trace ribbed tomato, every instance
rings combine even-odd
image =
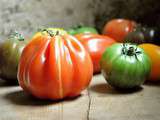
[[[102,35],[95,34],[89,33],[91,34],[79,34],[74,36],[82,43],[85,48],[89,53],[91,57],[93,63],[94,73],[96,73],[100,72],[100,67],[99,62],[103,53],[107,47],[113,44],[114,43],[116,43],[115,40],[112,39],[112,38]]]
[[[74,97],[80,94],[80,92],[86,88],[89,84],[92,77],[93,72],[93,68],[92,63],[90,57],[88,53],[78,40],[74,37],[69,35],[64,31],[59,29],[48,29],[36,34],[28,45],[25,47],[23,52],[21,56],[18,71],[18,78],[20,86],[26,91],[39,98],[44,99],[50,99],[55,100],[62,99],[68,97]]]
[[[142,48],[143,48],[146,53],[147,53],[151,60],[152,66],[151,68],[150,79],[148,80],[153,81],[159,81],[160,79],[160,47],[156,45],[147,43],[145,43],[138,46]]]
[[[117,41],[120,42],[124,42],[124,39],[128,33],[132,32],[136,26],[136,23],[133,21],[125,19],[114,19],[106,23],[103,29],[103,32],[101,32],[105,35],[107,35],[111,37]]]

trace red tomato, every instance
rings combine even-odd
[[[142,48],[143,48],[146,53],[147,53],[151,60],[152,66],[151,68],[150,79],[148,80],[153,81],[159,81],[160,79],[160,47],[156,45],[147,43],[145,43],[138,46]]]
[[[136,23],[133,21],[125,19],[114,19],[105,24],[104,29],[103,27],[103,32],[101,32],[105,35],[107,35],[111,37],[117,41],[119,42],[123,42],[125,37],[126,37],[127,34],[133,31],[136,26]]]
[[[20,59],[19,67],[18,72],[18,78],[20,86],[26,91],[30,93],[34,96],[43,99],[50,99],[54,100],[61,99],[68,97],[74,97],[80,94],[80,92],[86,88],[89,84],[92,77],[93,71],[93,67],[92,62],[88,53],[80,42],[74,37],[67,34],[66,32],[55,29],[60,32],[55,34],[53,30],[51,28],[50,32],[48,31],[44,31],[35,35],[30,43],[25,47]]]
[[[115,44],[115,40],[114,40],[111,38],[103,35],[93,34],[79,34],[74,36],[82,43],[85,48],[89,53],[91,57],[93,63],[94,73],[96,73],[100,72],[100,67],[99,62],[103,53],[107,47],[113,44],[114,42]]]

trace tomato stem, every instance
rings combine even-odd
[[[137,51],[137,47],[135,48],[132,46],[127,47],[125,43],[123,45],[122,53],[129,56],[135,56],[133,55],[137,56],[135,55],[142,53],[139,51]]]
[[[133,46],[129,47],[129,49],[127,51],[127,55],[131,56],[135,54],[135,50]]]
[[[55,32],[51,30],[47,29],[40,29],[41,32],[46,32],[52,37],[59,35],[60,33],[58,30]]]
[[[79,24],[73,27],[74,30],[75,28],[75,30],[84,26],[82,23],[79,23]]]
[[[59,35],[59,31],[57,30],[55,35]]]

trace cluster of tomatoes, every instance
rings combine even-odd
[[[160,80],[160,69],[159,71],[160,65],[160,47],[157,45],[155,45],[160,43],[158,42],[157,42],[159,38],[158,35],[159,31],[155,28],[151,28],[143,26],[139,24],[138,24],[134,21],[122,19],[116,19],[112,20],[106,24],[103,30],[103,34],[107,35],[113,38],[118,42],[125,43],[130,43],[134,44],[138,47],[142,48],[147,55],[148,55],[151,62],[151,69],[148,80],[152,81],[156,81]],[[140,66],[137,67],[139,67],[138,70],[143,69],[145,68],[140,68]]]
[[[133,88],[141,85],[147,79],[155,81],[159,80],[160,76],[160,50],[159,46],[152,44],[146,44],[144,40],[152,41],[154,37],[152,29],[148,30],[145,29],[133,21],[122,19],[115,19],[107,23],[104,28],[102,34],[98,34],[97,30],[92,27],[78,26],[65,31],[65,30],[57,28],[50,28],[39,30],[29,41],[24,39],[21,34],[17,33],[18,32],[13,33],[9,39],[0,44],[0,77],[3,78],[9,82],[15,82],[17,78],[20,85],[24,90],[33,95],[39,98],[44,99],[62,99],[68,97],[74,97],[80,94],[80,92],[86,88],[89,84],[92,78],[93,74],[100,73],[100,70],[110,85],[116,88]],[[136,44],[143,43],[139,45]]]

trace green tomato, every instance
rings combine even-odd
[[[142,85],[149,75],[151,68],[151,63],[150,59],[144,51],[140,48],[138,46],[127,43],[126,44],[118,43],[107,48],[102,57],[100,63],[101,69],[104,76],[106,80],[112,87],[124,89],[137,87],[141,85]]]
[[[0,63],[0,77],[9,82],[13,82],[13,83],[17,82],[17,73],[18,65],[21,53],[27,42],[25,41],[24,40],[23,36],[20,34],[16,32],[14,32],[10,37],[9,39],[4,41],[4,42],[0,44],[0,60],[1,58]]]
[[[70,35],[74,35],[84,33],[89,33],[98,34],[98,31],[93,27],[92,27],[78,26],[73,28],[72,28],[67,31]]]

